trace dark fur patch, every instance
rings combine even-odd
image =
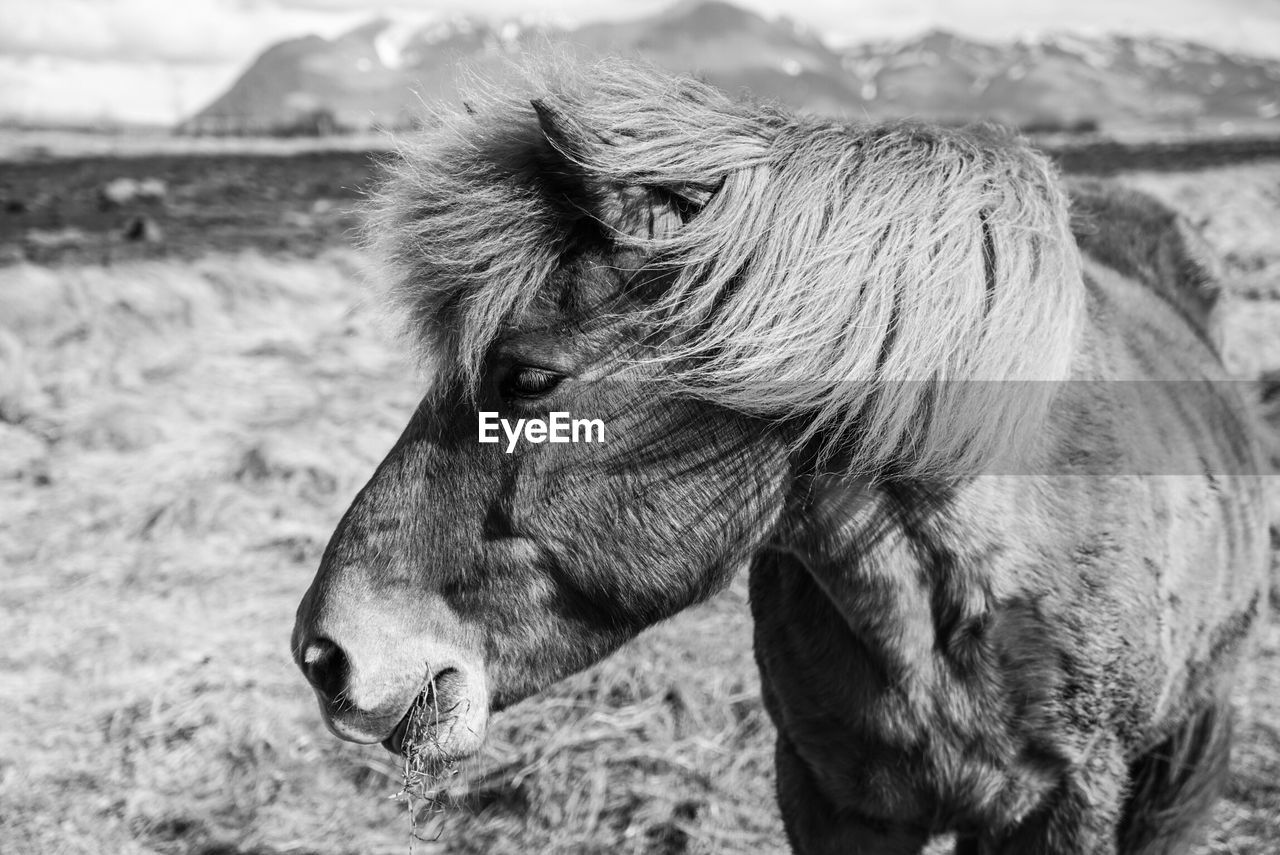
[[[1171,737],[1131,765],[1130,785],[1119,833],[1120,851],[1129,855],[1163,855],[1185,851],[1192,841],[1188,834],[1208,817],[1228,778],[1232,724],[1230,708],[1225,704],[1210,707],[1192,716]]]
[[[1118,272],[1141,281],[1171,305],[1207,345],[1217,350],[1213,339],[1212,314],[1221,294],[1221,288],[1188,242],[1190,227],[1177,213],[1153,197],[1098,180],[1077,179],[1067,183],[1072,206],[1072,231],[1082,251]],[[1105,220],[1108,228],[1098,228],[1096,224]]]
[[[1055,709],[1068,684],[1068,665],[1060,656],[1061,643],[1049,629],[1035,601],[1021,600],[1004,604],[992,618],[988,632],[991,648],[999,660],[1005,684],[1005,695],[1014,705],[1013,713],[1019,724],[1018,729],[1025,733],[1045,733],[1054,730]]]

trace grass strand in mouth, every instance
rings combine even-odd
[[[445,811],[448,799],[447,780],[457,775],[457,762],[443,757],[438,741],[440,715],[434,678],[429,678],[422,692],[416,698],[407,716],[408,720],[400,749],[402,757],[402,776],[401,789],[390,798],[406,803],[410,826],[409,853],[413,854],[415,841],[436,842],[443,827],[439,823],[434,836],[426,837],[419,833],[420,816],[438,817]]]

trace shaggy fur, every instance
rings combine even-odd
[[[370,233],[395,267],[395,293],[435,375],[434,387],[337,528],[298,614],[293,647],[332,729],[345,738],[428,752],[431,762],[476,751],[490,714],[603,657],[648,626],[707,597],[747,565],[764,703],[777,727],[778,796],[791,845],[801,854],[919,853],[934,834],[955,833],[964,855],[1163,855],[1188,851],[1224,781],[1229,756],[1232,681],[1266,605],[1268,542],[1251,421],[1220,361],[1213,315],[1217,292],[1188,226],[1155,201],[1096,183],[1076,185],[1075,238],[1063,193],[1042,156],[996,131],[837,125],[731,100],[696,82],[609,64],[542,84],[532,99],[479,99],[401,155]],[[523,418],[561,410],[602,419],[609,441],[580,445],[524,444],[510,452],[477,441],[477,409]],[[440,719],[423,723],[410,714],[429,699]]]
[[[631,273],[639,281],[665,272],[672,278],[659,299],[636,312],[660,347],[647,357],[699,399],[761,417],[803,420],[796,445],[823,434],[830,448],[857,436],[856,453],[844,456],[853,472],[911,477],[965,475],[1018,456],[1042,423],[1053,385],[1023,385],[1015,394],[1000,383],[1064,380],[1081,318],[1083,290],[1065,199],[1045,158],[995,129],[953,130],[911,125],[849,127],[737,103],[709,86],[608,63],[581,76],[591,85],[556,84],[557,95],[534,106],[558,119],[552,142],[591,188],[641,188],[677,201],[695,216],[672,234],[628,233],[600,197],[591,206],[615,240],[643,251],[644,265]],[[475,101],[470,111],[441,116],[439,129],[405,153],[378,204],[370,233],[383,255],[396,260],[396,298],[411,319],[433,371],[455,370],[474,384],[488,349],[504,326],[517,325],[567,247],[574,210],[548,178],[547,139],[529,102],[504,97]]]

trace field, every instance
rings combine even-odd
[[[244,218],[195,227],[178,216],[152,252],[95,253],[118,245],[94,234],[89,217],[118,217],[84,194],[85,223],[26,223],[26,230],[80,229],[69,250],[31,254],[27,232],[12,226],[0,238],[12,251],[0,273],[0,740],[0,853],[193,853],[197,855],[339,855],[343,853],[759,853],[785,850],[772,794],[772,729],[760,705],[742,578],[726,594],[647,633],[612,658],[498,716],[486,753],[458,770],[432,802],[401,797],[401,769],[381,748],[343,744],[328,734],[287,651],[293,612],[341,512],[408,419],[421,386],[370,296],[368,260],[341,238],[356,180],[318,171],[328,160],[281,166],[294,179],[246,191]],[[1225,260],[1229,364],[1243,378],[1280,370],[1280,161],[1119,177],[1185,209]],[[1265,635],[1239,732],[1235,777],[1202,853],[1280,853],[1280,630]],[[14,218],[38,217],[60,192],[44,174],[4,172],[11,199],[25,200]],[[272,218],[298,212],[278,246],[234,237]],[[170,177],[165,204],[200,211],[180,180]],[[156,161],[95,166],[100,174],[157,173]]]
[[[57,143],[23,145],[0,134],[0,264],[17,262],[110,264],[135,259],[195,259],[211,251],[227,252],[252,247],[265,254],[311,258],[331,248],[349,245],[359,218],[351,212],[376,174],[376,160],[395,157],[393,139],[363,140],[379,144],[374,157],[341,141],[269,140],[199,140],[158,137],[100,152],[83,141],[73,146]],[[1121,142],[1104,138],[1058,136],[1040,142],[1071,173],[1104,174],[1141,167],[1166,172],[1280,158],[1280,136],[1151,139]],[[160,197],[122,195],[107,188],[120,183],[158,182],[163,191]],[[154,233],[137,229],[140,220],[154,224]]]

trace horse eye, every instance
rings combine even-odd
[[[550,371],[530,366],[518,365],[512,367],[503,380],[501,391],[504,397],[535,398],[548,394],[563,380],[562,376]]]

